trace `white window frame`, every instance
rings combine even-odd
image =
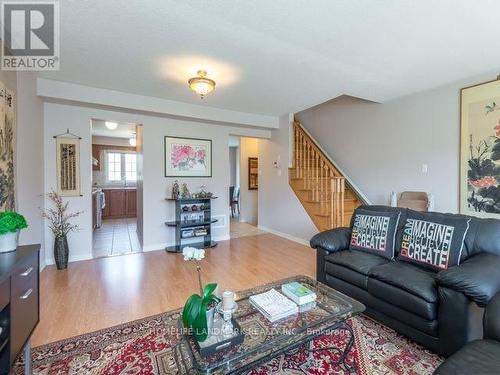
[[[126,180],[126,155],[131,154],[135,155],[137,153],[126,150],[116,150],[110,149],[105,151],[104,155],[105,167],[104,169],[106,185],[129,186],[135,186],[137,179],[137,162],[136,165],[136,180]],[[109,180],[109,154],[121,154],[120,160],[120,164],[121,178],[120,180]]]

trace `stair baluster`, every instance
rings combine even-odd
[[[363,202],[351,188],[346,186],[345,179],[342,175],[298,122],[294,122],[293,131],[294,138],[293,149],[293,167],[290,173],[290,184],[319,230],[323,230],[343,226],[349,221],[354,209]],[[346,214],[346,201],[349,210]],[[349,195],[345,194],[349,188]]]

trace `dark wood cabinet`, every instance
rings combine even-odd
[[[110,206],[110,217],[121,217],[125,216],[126,212],[126,190],[120,190],[116,189],[110,191],[110,198],[108,202]]]
[[[112,189],[103,189],[105,195],[106,203],[105,209],[103,211],[103,219],[123,218],[130,217],[135,217],[137,213],[137,194],[136,189],[125,189],[116,188]]]
[[[39,253],[40,245],[19,246],[15,252],[0,254],[0,325],[1,329],[0,336],[0,374],[7,374],[11,366],[25,346],[39,321]]]
[[[135,217],[137,212],[137,195],[136,190],[126,190],[126,212],[127,216]]]

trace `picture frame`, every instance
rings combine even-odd
[[[16,126],[15,92],[11,90],[0,80],[0,180],[2,184],[0,191],[0,211],[14,211],[16,208],[16,180],[15,176],[16,160],[16,139],[17,135]]]
[[[57,183],[57,191],[60,196],[81,196],[80,171],[80,138],[60,137],[56,137],[56,161]]]
[[[460,200],[460,213],[479,217],[500,218],[500,80],[496,79],[461,89],[460,100]]]
[[[191,138],[170,136],[164,136],[164,155],[165,177],[212,177],[212,140],[208,139]]]
[[[248,160],[248,189],[251,190],[258,190],[258,158],[256,157],[249,157]]]

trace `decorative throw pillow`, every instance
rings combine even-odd
[[[397,259],[404,261],[414,263],[435,271],[440,271],[459,264],[461,254],[464,244],[464,240],[469,227],[470,218],[455,217],[437,213],[427,213],[423,214],[415,211],[409,210],[405,225],[404,225],[400,252]]]
[[[395,238],[396,232],[400,216],[400,212],[382,212],[357,209],[355,213],[349,250],[359,250],[369,252],[392,260],[394,256]]]

